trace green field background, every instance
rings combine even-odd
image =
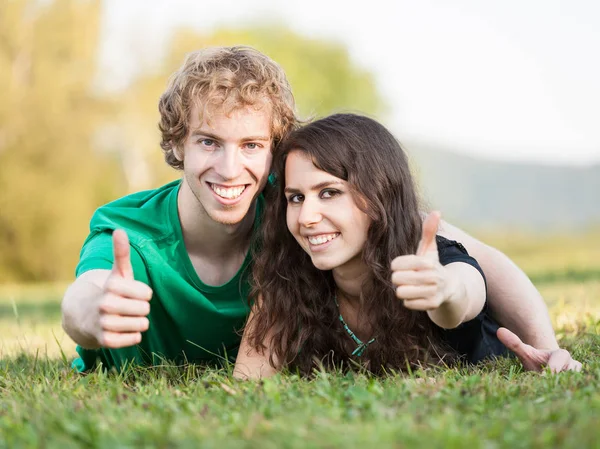
[[[240,448],[509,448],[600,448],[600,361],[598,357],[600,325],[600,238],[598,233],[540,238],[508,234],[480,236],[505,252],[528,273],[547,301],[560,343],[584,364],[582,373],[526,373],[516,360],[504,359],[475,367],[433,368],[375,378],[359,373],[317,373],[310,380],[287,374],[254,383],[233,380],[230,368],[220,369],[165,364],[159,367],[130,369],[122,373],[106,373],[100,370],[84,376],[76,373],[68,366],[74,355],[74,345],[60,327],[60,300],[67,283],[47,285],[3,285],[0,297],[0,448]]]
[[[566,332],[576,331],[579,324],[600,319],[600,232],[587,232],[581,234],[537,237],[510,233],[478,236],[486,242],[503,251],[528,274],[543,296],[548,305],[559,337]],[[60,323],[60,301],[69,282],[31,285],[0,285],[0,354],[4,357],[25,353],[56,357],[63,352],[67,355],[74,355],[74,345],[62,330]]]

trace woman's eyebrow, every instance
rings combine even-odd
[[[324,181],[314,185],[309,189],[313,191],[316,190],[320,190],[326,187],[333,185],[341,185],[345,184],[341,181],[333,180],[329,181]],[[292,187],[286,187],[284,190],[285,193],[301,193],[299,192],[301,191],[296,188]]]

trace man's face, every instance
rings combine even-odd
[[[267,180],[272,159],[271,148],[271,114],[268,106],[258,110],[248,107],[233,111],[228,116],[219,110],[211,111],[210,124],[199,119],[199,110],[196,106],[191,110],[189,132],[183,144],[183,155],[181,150],[175,153],[179,159],[184,161],[184,178],[195,197],[211,219],[222,224],[231,225],[239,223],[244,219],[257,195],[262,191]]]

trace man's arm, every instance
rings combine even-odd
[[[62,302],[62,322],[65,332],[80,346],[87,349],[96,349],[100,347],[116,348],[132,346],[141,341],[141,332],[148,330],[149,322],[147,316],[150,310],[149,301],[152,295],[152,291],[149,286],[134,279],[130,258],[130,249],[126,232],[116,230],[113,235],[114,261],[112,270],[92,270],[82,273],[66,292]]]
[[[91,270],[82,274],[69,287],[65,293],[61,306],[62,314],[62,325],[64,330],[71,339],[80,346],[87,349],[96,349],[102,347],[93,323],[97,318],[97,313],[94,313],[94,304],[103,292],[103,286],[110,274],[110,270]]]
[[[516,333],[526,343],[536,348],[555,350],[559,348],[552,326],[547,307],[541,295],[523,271],[501,252],[479,241],[458,228],[446,222],[442,222],[438,233],[446,238],[460,242],[465,246],[470,255],[476,259],[482,268],[486,276],[488,288],[488,304],[492,314],[499,323]]]

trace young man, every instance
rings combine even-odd
[[[88,370],[99,360],[106,366],[120,368],[129,362],[150,365],[166,360],[176,362],[212,362],[235,357],[240,341],[239,331],[243,326],[249,311],[247,300],[251,245],[265,204],[261,195],[269,174],[272,150],[282,137],[296,125],[294,100],[285,75],[278,65],[256,50],[244,46],[206,49],[190,54],[180,69],[175,73],[160,101],[162,145],[167,163],[183,172],[183,179],[154,190],[133,194],[101,207],[92,218],[89,235],[83,246],[76,272],[77,278],[67,291],[62,304],[63,328],[78,345],[79,358],[74,363],[79,370]],[[542,298],[524,274],[502,254],[445,223],[439,233],[453,240],[461,241],[482,266],[488,278],[489,304],[498,321],[521,335],[527,345],[506,329],[503,341],[520,357],[527,369],[540,369],[547,364],[555,371],[580,368],[567,351],[559,350]]]

